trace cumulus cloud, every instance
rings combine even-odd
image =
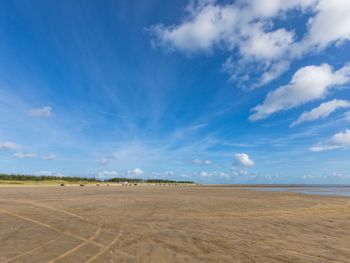
[[[16,150],[20,148],[20,146],[14,142],[10,141],[7,141],[0,143],[0,150]]]
[[[332,150],[337,149],[346,149],[350,147],[350,131],[348,128],[346,131],[340,132],[336,134],[330,139],[324,143],[321,143],[315,146],[311,147],[311,151],[319,152],[324,151]]]
[[[232,55],[234,50],[238,50],[240,63],[238,67],[236,62],[227,60],[223,68],[230,74],[232,79],[243,78],[242,73],[238,68],[242,68],[245,75],[249,70],[250,65],[259,63],[259,67],[250,71],[256,71],[261,67],[262,73],[266,72],[260,83],[264,84],[283,73],[289,67],[289,63],[280,63],[281,58],[286,56],[288,49],[294,41],[295,37],[293,32],[289,31],[284,28],[280,28],[273,30],[270,24],[266,22],[266,18],[275,15],[286,7],[293,8],[299,6],[301,1],[293,1],[293,4],[279,4],[275,1],[269,5],[274,6],[263,12],[258,12],[265,9],[260,8],[260,3],[256,2],[249,4],[233,4],[223,5],[215,3],[215,1],[197,1],[199,4],[192,6],[187,18],[179,24],[170,26],[158,25],[152,27],[151,30],[155,38],[152,42],[156,45],[165,47],[171,50],[178,50],[187,53],[210,52],[216,47],[227,51]]]
[[[31,153],[26,153],[18,152],[12,155],[14,156],[12,157],[20,159],[25,159],[34,158],[35,156],[35,154]]]
[[[319,66],[307,66],[300,69],[293,76],[289,84],[280,87],[273,91],[269,92],[262,104],[258,105],[252,109],[253,113],[250,116],[250,120],[254,121],[266,118],[271,115],[279,111],[290,109],[314,100],[320,99],[326,96],[330,90],[336,86],[343,85],[350,81],[350,66],[347,65],[335,72],[329,64],[323,64]]]
[[[303,50],[308,50],[311,48],[315,47],[319,49],[323,49],[333,43],[340,44],[345,41],[350,39],[350,2],[347,0],[338,0],[334,1],[328,0],[319,0],[317,4],[314,9],[315,15],[309,19],[308,26],[308,32],[301,44],[303,46]]]
[[[248,172],[250,167],[254,166],[254,161],[252,160],[251,159],[248,154],[244,153],[237,153],[234,155],[234,159],[232,167],[233,172],[233,176],[245,176],[249,174],[249,172]]]
[[[56,155],[52,154],[46,154],[48,155],[44,155],[43,158],[45,160],[50,160],[48,161],[52,160],[55,160],[56,159]]]
[[[350,108],[350,102],[345,100],[340,100],[334,99],[334,100],[326,102],[321,104],[317,107],[308,112],[304,112],[297,120],[293,122],[290,126],[293,127],[302,123],[305,122],[313,121],[322,118],[326,118],[338,109],[343,108]]]
[[[284,29],[278,29],[274,31],[268,32],[264,31],[263,25],[257,24],[259,25],[250,26],[244,29],[247,32],[242,32],[245,37],[245,40],[243,40],[239,43],[239,47],[241,54],[245,59],[254,60],[273,60],[282,57],[293,42],[294,34]]]
[[[163,25],[157,25],[152,27],[152,30],[156,38],[156,43],[162,46],[187,52],[209,51],[217,44],[229,37],[233,32],[235,28],[234,26],[238,20],[238,16],[237,11],[234,7],[229,5],[225,7],[211,3],[195,6],[192,8],[191,13],[188,18],[179,25],[175,25],[167,27]]]
[[[234,155],[235,160],[237,165],[246,167],[253,166],[254,164],[254,163],[246,153],[238,153]]]
[[[191,161],[193,162],[191,163],[198,165],[211,165],[212,163],[212,161],[210,160],[195,159]]]
[[[261,17],[265,18],[277,16],[278,15],[282,12],[284,12],[290,9],[296,9],[303,10],[310,7],[314,6],[317,2],[317,0],[291,0],[287,1],[281,0],[263,0],[265,1],[257,0],[251,0],[250,2],[249,0],[248,8],[250,8],[253,15],[253,17]],[[243,2],[245,1],[240,1]]]
[[[144,172],[139,168],[135,168],[131,170],[128,170],[128,175],[131,176],[140,176],[144,174]]]
[[[304,1],[281,1],[272,0],[268,1],[249,1],[251,2],[238,1],[232,4],[220,4],[215,1],[198,1],[196,6],[193,2],[187,17],[179,24],[170,26],[156,25],[151,28],[155,36],[157,44],[166,47],[186,52],[210,51],[217,46],[227,50],[231,50],[236,47],[238,47],[242,56],[257,57],[260,59],[273,58],[281,56],[283,51],[293,42],[294,33],[288,31],[284,28],[280,28],[276,30],[271,30],[269,24],[266,19],[274,17],[280,14],[284,11],[297,8],[302,10],[315,4],[316,0]]]
[[[288,1],[278,0],[272,0],[262,1],[258,0],[248,1],[240,0],[229,3],[220,3],[216,1],[191,1],[187,9],[187,14],[180,23],[166,26],[161,24],[156,25],[151,28],[154,37],[152,41],[154,45],[164,47],[171,50],[176,50],[187,53],[211,52],[216,48],[226,51],[231,56],[235,56],[235,60],[227,60],[224,67],[233,79],[238,79],[243,82],[256,78],[255,73],[260,73],[258,77],[257,86],[265,84],[279,76],[287,70],[291,61],[306,56],[311,53],[319,52],[333,44],[338,45],[350,39],[350,2],[346,0],[331,1],[327,0],[292,0]],[[295,30],[286,27],[288,18],[294,14],[291,10],[306,14],[308,18],[307,22],[304,26],[305,34],[296,36]]]
[[[46,106],[42,108],[32,109],[29,111],[29,115],[33,117],[48,117],[50,116],[52,112],[52,108],[50,106]]]

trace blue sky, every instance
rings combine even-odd
[[[350,2],[346,0],[322,0],[212,1],[208,0],[190,1],[110,1],[106,0],[68,1],[13,0],[0,3],[0,172],[13,173],[91,176],[103,178],[119,176],[188,180],[209,183],[350,183]]]

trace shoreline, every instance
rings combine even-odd
[[[209,185],[201,184],[179,184],[175,185],[171,184],[167,184],[139,183],[135,185],[132,184],[128,185],[123,185],[119,183],[112,183],[104,182],[100,183],[92,182],[74,182],[70,183],[64,182],[54,182],[50,181],[49,182],[33,181],[20,181],[5,183],[3,180],[0,184],[0,188],[13,188],[17,187],[21,188],[32,187],[38,187],[43,188],[47,187],[52,188],[58,188],[72,187],[76,188],[84,186],[89,188],[94,187],[99,187],[103,188],[108,187],[134,187],[145,188],[143,187],[152,188],[168,188],[166,189],[188,187],[209,189],[214,188],[227,188],[249,190],[261,192],[304,195],[310,196],[329,197],[335,197],[350,198],[350,185],[322,185],[318,184],[312,185],[306,185],[302,184],[298,185],[294,184],[290,185],[286,184],[256,184],[252,185],[246,184],[207,184]],[[320,191],[324,189],[345,189],[348,191],[338,193],[334,191]],[[60,186],[63,183],[65,186]]]

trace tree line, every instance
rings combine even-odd
[[[98,178],[82,177],[60,176],[39,175],[41,176],[32,175],[8,174],[0,174],[0,180],[26,181],[55,181],[78,182],[114,182],[118,183],[122,182],[135,183],[155,183],[164,184],[184,183],[191,184],[195,182],[191,181],[178,181],[174,180],[156,179],[150,179],[130,178],[126,178],[120,177],[112,178],[104,180]]]

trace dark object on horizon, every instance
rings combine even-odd
[[[65,186],[65,184],[63,183],[61,183],[60,186]]]
[[[80,186],[84,186],[84,184],[80,184]]]
[[[99,186],[99,184],[98,184],[95,186]]]
[[[189,181],[177,181],[173,180],[155,179],[151,179],[129,178],[112,178],[105,181],[95,178],[80,177],[60,176],[48,176],[50,175],[44,176],[25,175],[13,174],[0,174],[0,180],[4,180],[27,181],[50,181],[55,180],[60,181],[64,181],[69,183],[72,182],[78,183],[79,182],[96,182],[122,183],[126,182],[131,183],[152,183],[161,185],[166,183],[168,184],[172,183],[185,184],[192,184],[195,182]]]

